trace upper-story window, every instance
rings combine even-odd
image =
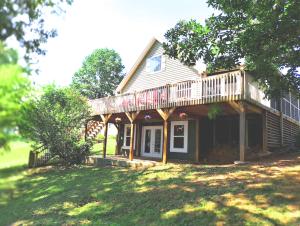
[[[158,55],[151,57],[147,59],[146,64],[146,70],[147,72],[152,73],[162,71],[162,70],[164,66],[164,60],[162,55]]]

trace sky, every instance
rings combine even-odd
[[[66,7],[66,13],[58,17],[53,15],[49,16],[45,18],[48,25],[57,29],[58,36],[48,41],[45,47],[47,54],[38,58],[39,62],[36,66],[40,71],[39,75],[35,76],[34,79],[37,84],[43,85],[54,82],[60,86],[64,86],[70,84],[73,74],[80,68],[84,58],[97,48],[108,48],[116,50],[120,55],[125,66],[125,72],[128,72],[135,62],[152,37],[156,37],[162,39],[165,32],[176,24],[180,19],[195,19],[202,22],[212,14],[213,10],[207,6],[206,1],[196,0],[74,0],[73,5]]]

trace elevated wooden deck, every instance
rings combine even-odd
[[[299,124],[300,118],[300,105],[299,100],[288,93],[279,101],[266,99],[263,91],[253,79],[252,76],[241,70],[236,71],[228,72],[194,80],[171,84],[151,89],[130,93],[90,100],[89,103],[92,108],[92,114],[95,115],[119,113],[131,112],[169,108],[188,106],[194,106],[215,103],[222,103],[236,101],[246,101],[263,109],[273,112],[279,112],[280,109],[283,114]]]
[[[195,80],[166,85],[164,86],[132,93],[128,93],[121,95],[107,97],[98,99],[90,100],[90,104],[92,107],[94,115],[116,113],[166,108],[204,104],[210,103],[231,101],[236,100],[240,100],[244,98],[244,82],[245,84],[244,74],[240,71],[237,71],[228,73],[212,76]]]

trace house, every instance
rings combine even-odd
[[[264,93],[253,80],[250,74],[241,68],[230,71],[224,71],[209,75],[201,74],[193,68],[184,65],[177,60],[164,55],[162,45],[159,41],[154,38],[150,42],[129,72],[117,88],[116,95],[89,101],[93,110],[94,120],[103,123],[106,136],[108,123],[114,123],[118,129],[116,153],[128,152],[130,161],[137,156],[160,159],[165,163],[170,159],[188,160],[197,162],[206,160],[211,161],[231,161],[238,160],[243,161],[283,147],[293,145],[295,141],[295,135],[299,128],[299,111],[300,105],[299,100],[293,97],[290,93],[286,93],[282,98],[269,100],[264,98]],[[103,149],[103,156],[106,157],[106,138]]]

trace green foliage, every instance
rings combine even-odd
[[[45,43],[48,38],[56,36],[56,31],[53,29],[45,29],[45,21],[44,14],[58,14],[63,13],[62,6],[67,4],[71,4],[73,0],[22,0],[18,1],[4,0],[0,0],[0,40],[5,41],[9,38],[14,37],[19,42],[22,47],[24,47],[27,53],[35,52],[39,54],[45,54],[45,51],[41,48],[41,44]]]
[[[89,107],[88,107],[86,99],[82,97],[76,92],[69,88],[58,88],[54,86],[46,86],[41,97],[31,99],[25,104],[20,112],[22,116],[20,124],[20,130],[23,136],[45,147],[54,155],[58,155],[61,160],[68,164],[77,164],[82,162],[85,156],[89,153],[90,144],[82,140],[83,126],[90,115]]]
[[[208,118],[211,120],[215,119],[222,111],[221,107],[219,105],[215,104],[213,106],[212,104],[209,108],[208,113]]]
[[[90,55],[86,57],[81,68],[75,73],[73,77],[72,86],[76,89],[83,95],[91,99],[104,97],[105,96],[112,95],[117,86],[120,82],[124,76],[122,72],[124,68],[120,57],[118,53],[113,50],[108,49],[97,49]]]
[[[0,41],[0,65],[9,64],[18,64],[18,55],[17,51],[11,48],[7,48],[4,43]]]
[[[300,43],[299,39],[300,35],[300,1],[294,0],[277,1],[273,0],[258,1],[252,0],[242,1],[208,0],[208,5],[219,11],[219,14],[211,16],[203,25],[194,20],[188,21],[180,21],[165,34],[167,41],[164,45],[166,54],[174,58],[178,58],[183,63],[189,65],[193,65],[201,58],[208,66],[209,73],[218,69],[230,69],[240,65],[243,58],[246,62],[246,69],[249,70],[266,90],[269,96],[277,96],[281,89],[287,90],[290,88],[294,91],[298,91],[300,86],[300,81],[298,69],[300,66]],[[286,75],[281,75],[278,70],[287,69]]]
[[[15,137],[16,130],[17,126],[17,122],[20,117],[19,111],[23,100],[28,93],[30,89],[30,82],[27,77],[23,76],[23,70],[17,63],[17,54],[15,50],[6,48],[0,41],[0,147],[7,147],[7,142]]]
[[[99,141],[103,141],[104,139],[104,135],[100,133],[96,136],[96,140]]]

